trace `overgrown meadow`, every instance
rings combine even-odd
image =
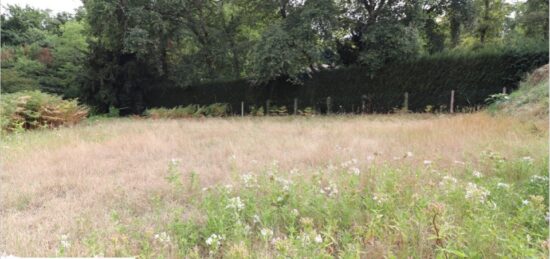
[[[548,256],[548,163],[545,125],[481,113],[452,116],[430,115],[355,116],[201,119],[168,120],[112,119],[90,120],[73,128],[49,129],[10,134],[3,142],[2,186],[2,251],[7,254],[30,256],[136,256],[140,258],[337,258],[496,258],[544,258]]]
[[[261,171],[241,173],[237,167],[233,169],[234,184],[218,185],[200,188],[198,184],[199,174],[192,172],[182,175],[178,168],[180,161],[173,159],[169,163],[165,178],[173,186],[169,197],[150,197],[158,201],[156,210],[163,210],[166,199],[174,199],[182,205],[174,209],[172,218],[154,231],[147,233],[132,232],[131,225],[140,222],[126,222],[130,227],[124,225],[113,211],[113,221],[121,226],[114,241],[118,247],[111,251],[116,255],[129,255],[138,250],[141,257],[178,257],[201,258],[205,257],[254,258],[328,258],[332,257],[351,258],[402,258],[410,256],[415,258],[500,257],[548,257],[548,194],[547,159],[535,162],[530,156],[506,160],[497,153],[488,151],[481,154],[483,171],[479,171],[467,162],[455,161],[453,166],[441,168],[428,159],[422,168],[394,167],[387,164],[372,167],[368,162],[359,167],[357,159],[306,170],[280,171],[275,160]],[[197,210],[192,214],[182,218],[191,206]],[[111,244],[93,244],[98,246],[98,253]],[[409,152],[399,159],[406,159],[415,155]],[[376,160],[375,155],[366,160]]]

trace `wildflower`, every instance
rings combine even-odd
[[[428,160],[425,160],[423,161],[424,165],[428,165],[427,166],[432,164],[432,161]]]
[[[250,188],[254,186],[256,186],[256,181],[257,183],[256,177],[249,173],[247,174],[245,174],[241,175],[241,178],[244,183],[245,187]]]
[[[359,168],[355,167],[351,167],[350,170],[351,173],[357,176],[361,174],[359,173],[361,173]]]
[[[323,240],[320,234],[317,234],[314,240],[316,243],[322,243],[323,241]]]
[[[478,187],[475,183],[470,183],[470,182],[467,184],[465,198],[468,199],[472,199],[477,200],[481,203],[485,203],[487,197],[490,193],[489,191],[482,187]]]
[[[528,205],[529,203],[529,201],[527,200],[522,200],[522,205]]]
[[[209,237],[206,239],[205,243],[209,246],[213,248],[215,250],[220,246],[222,241],[225,239],[222,235],[218,235],[214,233]]]
[[[278,196],[277,198],[277,202],[281,202],[285,199],[281,196]]]
[[[336,185],[334,183],[330,183],[329,186],[322,188],[321,187],[320,193],[324,194],[326,193],[329,197],[333,197],[338,194],[338,190]]]
[[[267,228],[263,228],[260,230],[260,234],[265,238],[268,238],[272,236],[273,236],[273,231],[271,229]]]
[[[474,170],[472,174],[473,174],[473,176],[477,178],[481,178],[483,176],[481,172]]]
[[[154,235],[154,239],[159,241],[161,243],[170,243],[170,236],[165,232],[161,232],[163,233],[157,234]]]
[[[170,160],[170,164],[173,165],[178,165],[181,161],[182,160],[177,158],[173,158]]]
[[[499,182],[498,184],[497,182],[497,187],[500,188],[506,189],[510,187],[510,185],[508,184]]]
[[[459,181],[455,178],[451,176],[444,176],[440,182],[439,183],[440,186],[443,187],[447,187],[443,190],[447,190],[446,191],[452,188],[456,187],[456,185],[458,182]]]
[[[382,194],[374,194],[372,198],[373,200],[379,204],[381,204],[388,200],[387,199],[386,195]]]
[[[409,151],[407,152],[405,157],[412,157],[413,155],[413,153]]]
[[[61,246],[66,249],[71,247],[71,245],[69,241],[69,237],[68,234],[63,234],[62,236],[61,234],[60,242]]]
[[[297,216],[299,215],[299,211],[297,209],[293,209],[292,211],[292,215]]]
[[[225,207],[229,209],[234,209],[237,211],[241,211],[245,206],[243,202],[241,201],[240,197],[236,196],[238,197],[236,197],[229,199],[229,204]]]
[[[297,174],[299,171],[297,168],[294,168],[290,170],[290,174],[293,175]]]
[[[290,190],[290,186],[293,182],[291,180],[283,179],[285,178],[276,177],[275,180],[278,183],[282,186],[283,191],[288,192]]]

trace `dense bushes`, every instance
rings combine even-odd
[[[45,127],[57,127],[63,125],[69,125],[77,123],[86,117],[88,113],[88,109],[82,106],[79,106],[76,100],[63,100],[61,97],[40,92],[41,91],[23,91],[11,94],[3,94],[0,105],[0,122],[1,130],[5,132],[17,131]]]
[[[264,85],[254,86],[243,80],[224,82],[217,82],[183,88],[171,87],[163,87],[153,88],[143,96],[146,107],[172,107],[193,104],[207,105],[220,102],[227,103],[235,113],[240,112],[241,102],[245,102],[246,112],[250,112],[249,106],[265,106],[268,99],[271,105],[286,106],[291,110],[297,97],[299,108],[312,107],[321,112],[326,112],[326,107],[330,106],[332,112],[356,112],[362,109],[367,112],[389,112],[403,105],[405,91],[409,94],[408,109],[414,111],[424,111],[428,105],[440,109],[448,109],[451,91],[455,89],[455,105],[459,107],[483,105],[489,95],[500,92],[504,86],[509,90],[515,89],[525,73],[548,62],[548,51],[530,51],[508,50],[506,51],[482,51],[474,53],[462,53],[444,54],[421,58],[414,61],[386,65],[373,75],[364,68],[360,67],[323,71],[304,81],[303,85],[293,85],[282,79]],[[329,105],[327,105],[327,97],[331,97]]]

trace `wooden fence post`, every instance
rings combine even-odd
[[[362,95],[361,97],[362,103],[361,109],[361,113],[364,114],[366,110],[366,99],[367,99],[366,95]]]
[[[297,115],[298,105],[298,98],[294,98],[294,115]]]
[[[502,93],[505,94],[507,94],[507,88],[505,87],[503,87]]]
[[[407,112],[409,109],[408,110],[409,106],[409,96],[408,92],[405,92],[404,95],[404,97],[403,110]]]
[[[268,98],[266,101],[266,106],[265,115],[268,116],[269,116],[269,113],[270,101]]]
[[[329,97],[331,96],[327,97],[326,101],[327,111],[327,115],[331,114],[331,97]]]
[[[244,117],[244,102],[241,102],[241,117]]]
[[[454,98],[455,94],[455,90],[452,90],[451,93],[450,108],[450,113],[454,113],[454,102],[455,102]]]

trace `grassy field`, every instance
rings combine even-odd
[[[521,121],[516,118],[478,113],[457,115],[380,115],[345,117],[299,117],[166,120],[122,119],[88,121],[75,127],[13,134],[3,138],[0,182],[1,200],[0,252],[22,256],[139,256],[143,258],[218,257],[234,258],[297,257],[319,258],[336,256],[344,258],[441,258],[548,257],[548,120]]]

